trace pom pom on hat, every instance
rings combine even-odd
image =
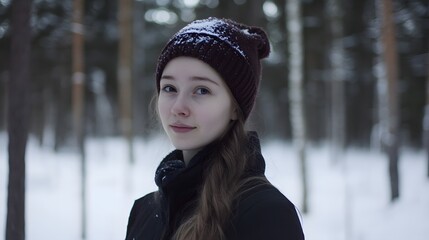
[[[182,56],[187,56],[196,58],[206,63],[218,72],[229,88],[243,113],[246,120],[253,107],[258,89],[261,76],[261,65],[260,60],[268,56],[270,52],[270,45],[265,31],[258,27],[248,26],[233,21],[228,19],[220,19],[211,17],[207,19],[194,21],[183,28],[172,37],[163,49],[158,61],[156,72],[156,81],[158,93],[160,89],[160,80],[164,69],[168,62],[177,57]]]

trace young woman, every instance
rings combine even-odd
[[[244,131],[244,125],[253,107],[261,75],[261,67],[260,60],[268,56],[270,49],[266,34],[262,29],[243,25],[227,19],[210,18],[192,22],[173,36],[163,50],[159,58],[156,72],[157,100],[157,110],[164,129],[176,149],[165,157],[161,162],[155,173],[155,181],[159,190],[136,200],[129,216],[126,239],[171,239],[178,240],[259,239],[275,240],[279,239],[300,240],[305,238],[294,205],[279,191],[269,183],[264,174],[265,165],[256,133]]]

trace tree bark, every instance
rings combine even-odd
[[[119,3],[119,40],[119,56],[118,73],[119,105],[120,117],[119,121],[121,130],[128,143],[129,159],[130,163],[134,163],[133,146],[133,136],[132,113],[132,47],[132,31],[133,27],[132,20],[133,13],[132,8],[133,4],[133,0],[121,0]]]
[[[141,135],[145,136],[149,133],[146,128],[147,124],[150,120],[149,109],[146,107],[150,104],[146,96],[151,96],[151,94],[147,94],[146,83],[148,82],[145,75],[144,66],[148,63],[147,59],[145,46],[147,45],[145,39],[145,34],[141,34],[146,32],[146,21],[144,20],[145,8],[145,3],[141,1],[136,1],[133,6],[133,39],[137,39],[133,42],[132,71],[133,80],[132,95],[132,103],[140,103],[138,104],[132,104],[133,113],[132,116],[133,135]]]
[[[330,31],[332,39],[331,48],[329,53],[331,84],[331,135],[332,139],[331,154],[333,162],[337,162],[340,157],[341,159],[345,144],[345,105],[344,80],[344,61],[343,38],[343,25],[342,16],[343,12],[342,10],[341,1],[337,0],[329,0],[327,3],[327,12],[329,17],[330,27]]]
[[[308,186],[307,177],[306,154],[306,122],[304,109],[303,70],[303,54],[302,27],[301,6],[299,0],[290,0],[286,2],[287,25],[289,40],[288,44],[289,58],[289,94],[290,104],[293,141],[296,148],[298,158],[300,163],[302,186],[302,209],[304,213],[308,213]]]
[[[83,0],[75,0],[73,3],[73,9],[72,30],[73,34],[72,39],[72,86],[73,84],[72,93],[73,123],[75,138],[77,142],[78,149],[81,160],[81,235],[82,239],[86,239],[86,160],[84,138],[84,113],[85,91],[85,81],[84,58],[84,32],[83,17],[84,13]]]
[[[327,13],[329,20],[330,27],[329,25],[331,40],[331,48],[329,52],[331,93],[331,127],[331,158],[332,162],[337,163],[340,161],[343,168],[344,203],[344,234],[345,239],[351,239],[352,218],[351,209],[352,198],[350,195],[348,180],[348,168],[347,159],[343,159],[345,144],[346,114],[345,103],[346,105],[345,90],[344,58],[343,39],[343,22],[343,1],[339,0],[328,0],[327,5]]]
[[[8,118],[8,136],[9,170],[6,227],[6,240],[25,240],[25,156],[29,125],[30,108],[29,96],[31,92],[30,69],[31,33],[30,21],[32,2],[31,0],[23,0],[21,1],[12,1],[11,6],[11,37],[10,80],[8,86]]]
[[[379,0],[379,6],[381,25],[382,56],[384,64],[387,81],[387,101],[388,105],[387,110],[387,125],[387,132],[383,138],[383,144],[386,148],[389,161],[389,170],[391,194],[391,201],[393,201],[399,197],[399,173],[398,169],[399,153],[399,103],[397,87],[398,75],[398,70],[396,44],[394,19],[392,1],[390,0]]]
[[[424,132],[423,131],[424,139],[424,147],[426,152],[427,162],[427,176],[429,179],[429,55],[428,57],[428,73],[426,83],[426,104],[424,114],[423,124],[423,128]]]

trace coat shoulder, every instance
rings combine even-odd
[[[274,239],[272,240],[281,239],[302,240],[304,237],[299,217],[295,206],[278,189],[271,185],[262,185],[249,190],[244,193],[237,204],[236,211],[232,224],[233,228],[232,232],[234,233],[230,239]]]
[[[260,185],[249,190],[244,193],[240,199],[239,205],[247,209],[242,210],[249,210],[254,207],[258,205],[265,205],[268,207],[275,203],[275,207],[279,205],[290,208],[295,208],[293,204],[288,200],[286,196],[281,193],[277,188],[271,185]]]
[[[136,218],[140,218],[144,217],[140,215],[150,215],[150,213],[154,212],[156,208],[156,204],[155,197],[156,199],[155,192],[152,192],[134,201],[134,203],[130,213],[129,222],[129,224],[134,222]]]
[[[156,193],[152,192],[136,200],[135,201],[131,210],[128,221],[126,239],[142,239],[141,236],[145,234],[147,235],[148,231],[152,234],[156,233],[159,234],[159,229],[161,225],[159,209],[158,201],[156,201]]]
[[[151,192],[140,198],[136,200],[135,199],[134,205],[135,207],[150,206],[155,204],[156,192]]]

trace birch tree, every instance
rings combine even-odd
[[[306,131],[303,90],[303,51],[302,28],[301,5],[299,0],[290,0],[286,2],[287,25],[288,41],[289,63],[289,89],[290,111],[293,140],[300,163],[302,182],[302,209],[304,213],[308,213],[308,185],[307,178],[306,155]]]
[[[84,11],[83,4],[83,0],[75,0],[73,3],[72,30],[72,98],[73,120],[73,125],[75,137],[77,141],[78,148],[81,161],[81,231],[82,239],[86,239],[86,165],[86,159],[84,141],[84,110],[85,94],[84,96],[85,88],[84,53],[84,34],[83,15]]]
[[[6,230],[6,240],[25,240],[25,235],[25,159],[26,145],[28,136],[30,109],[29,95],[31,87],[30,74],[31,29],[30,24],[30,20],[32,4],[32,0],[22,0],[20,1],[12,1],[11,6],[11,38],[10,61],[10,78],[8,84],[8,118],[8,141],[9,165],[8,188]]]

